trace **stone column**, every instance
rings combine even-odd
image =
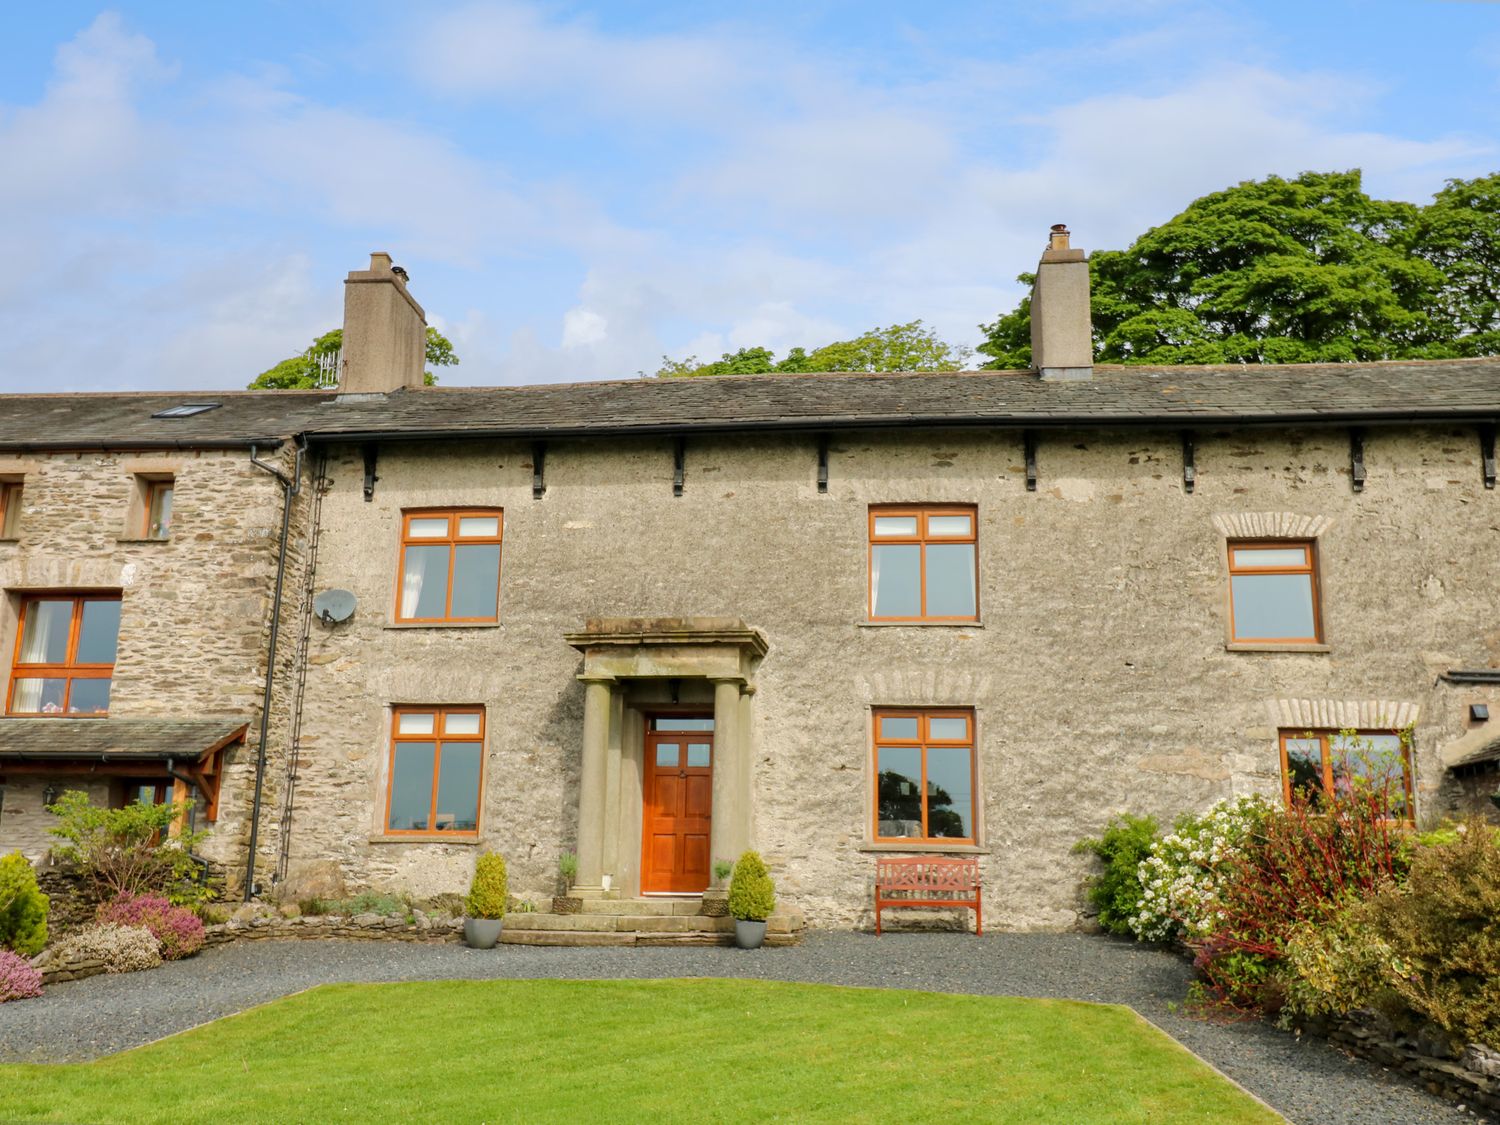
[[[745,790],[742,758],[745,752],[740,720],[740,701],[743,681],[738,678],[714,679],[714,752],[712,793],[711,861],[724,860],[735,861],[748,844],[748,821],[749,795]]]
[[[607,758],[614,677],[581,676],[585,691],[579,807],[577,888],[582,889],[600,889],[602,884],[607,788]]]

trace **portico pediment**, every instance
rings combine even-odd
[[[755,664],[766,654],[768,646],[764,635],[738,619],[713,617],[608,618],[589,618],[581,631],[565,634],[565,641],[584,655],[583,678],[627,679],[632,678],[680,678],[739,679],[748,683]]]

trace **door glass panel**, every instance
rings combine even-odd
[[[499,517],[460,517],[458,537],[495,537],[499,535]]]
[[[431,742],[397,743],[393,757],[389,821],[388,828],[397,831],[426,831],[429,827],[429,813],[432,796],[435,743]]]
[[[398,718],[398,733],[403,735],[412,734],[434,734],[434,714],[429,712],[401,712]]]
[[[973,544],[928,545],[926,562],[927,598],[926,615],[930,617],[971,617],[976,615],[975,548]]]
[[[73,606],[73,601],[43,600],[29,603],[25,612],[25,626],[18,659],[18,663],[40,663],[61,664],[66,662]]]
[[[408,619],[442,619],[445,614],[449,552],[448,546],[411,546],[406,548],[401,603],[401,617]]]
[[[914,716],[886,716],[880,718],[880,737],[887,739],[916,740],[918,736],[918,718]]]
[[[1305,799],[1321,791],[1323,782],[1321,742],[1318,738],[1285,740],[1288,775],[1293,796]]]
[[[876,617],[917,617],[921,615],[920,593],[921,545],[875,545],[871,550],[872,615]]]
[[[500,561],[500,545],[461,545],[457,547],[454,565],[452,605],[450,616],[454,618],[493,618],[497,616],[498,585]]]
[[[921,750],[916,747],[880,747],[878,753],[878,779],[877,834],[881,837],[922,837],[921,806]]]
[[[112,680],[108,678],[77,678],[73,680],[68,699],[68,713],[73,714],[100,714],[108,711]]]
[[[409,521],[408,528],[408,538],[416,539],[431,538],[444,538],[448,535],[449,521],[448,517],[432,517],[430,518],[415,518]]]
[[[444,722],[445,733],[452,735],[479,735],[481,727],[481,716],[477,713],[446,714]]]
[[[1235,638],[1241,640],[1268,639],[1312,639],[1315,634],[1311,580],[1310,575],[1252,575],[1238,574],[1231,577]]]
[[[710,717],[655,716],[652,721],[652,729],[658,731],[673,732],[711,731],[714,729],[714,720]]]
[[[75,662],[83,664],[113,664],[116,658],[117,642],[121,611],[121,602],[117,600],[84,602],[78,645]]]
[[[972,804],[971,751],[966,747],[930,747],[927,756],[928,835],[932,837],[971,838]]]
[[[929,719],[929,737],[935,740],[948,741],[964,741],[968,739],[968,720],[963,717],[934,717]]]
[[[14,681],[10,711],[19,714],[62,714],[68,680],[61,678],[19,678]]]
[[[687,766],[695,768],[705,768],[710,765],[711,753],[710,743],[689,743],[687,747]]]
[[[928,517],[928,536],[942,537],[957,536],[969,537],[972,533],[972,517],[966,514],[960,515],[933,515]]]
[[[917,516],[877,516],[874,521],[874,533],[877,537],[892,536],[917,536]]]
[[[655,760],[658,768],[678,768],[680,759],[680,746],[676,743],[658,743],[656,747]]]
[[[444,743],[440,760],[437,813],[434,828],[440,831],[474,831],[477,827],[481,754],[478,743]]]
[[[1296,548],[1235,548],[1233,552],[1235,568],[1303,567],[1307,565],[1306,548]]]

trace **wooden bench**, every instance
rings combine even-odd
[[[981,883],[978,859],[941,859],[915,857],[878,859],[875,894],[876,934],[882,934],[881,914],[884,907],[971,908],[976,915],[976,934],[982,934]]]

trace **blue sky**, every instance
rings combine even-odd
[[[111,8],[59,0],[8,7],[0,63],[0,390],[237,388],[341,319],[342,277],[384,248],[410,271],[413,291],[465,361],[444,382],[490,384],[629,377],[668,354],[711,356],[742,345],[813,346],[919,316],[955,343],[978,343],[977,324],[1014,305],[1017,273],[1033,265],[1051,222],[1068,222],[1077,246],[1118,248],[1203,193],[1264,174],[1361,167],[1373,194],[1423,201],[1448,178],[1500,171],[1500,2],[1188,2],[644,4],[129,3]]]

